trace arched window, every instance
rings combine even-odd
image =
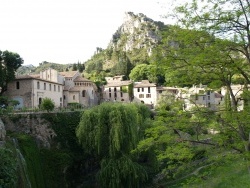
[[[73,95],[73,100],[75,100],[75,95]]]
[[[82,93],[82,97],[85,97],[86,95],[86,90],[83,90]]]

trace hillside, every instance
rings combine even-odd
[[[156,52],[155,52],[166,39],[168,35],[168,28],[171,26],[166,26],[163,22],[155,21],[143,14],[135,14],[132,12],[125,13],[123,22],[119,28],[115,31],[113,35],[111,33],[111,39],[106,49],[104,49],[97,47],[95,52],[93,56],[87,61],[83,63],[78,64],[59,64],[45,61],[41,63],[37,66],[29,65],[20,67],[17,71],[17,74],[36,74],[50,67],[59,71],[75,70],[79,70],[81,73],[85,68],[84,75],[93,81],[98,82],[103,81],[105,76],[124,75],[129,79],[129,75],[131,71],[136,65],[141,64],[145,64],[149,65],[156,60],[154,60]]]
[[[28,74],[37,74],[41,72],[39,71],[44,71],[45,69],[52,68],[60,72],[74,70],[79,70],[79,72],[82,72],[84,70],[84,66],[83,64],[79,62],[74,64],[63,64],[55,63],[44,61],[41,63],[39,63],[39,66],[30,65],[22,66],[17,70],[17,74],[21,75]]]
[[[164,31],[169,27],[163,24],[165,23],[155,21],[149,18],[145,15],[141,13],[139,14],[135,14],[131,12],[127,12],[125,15],[124,20],[122,24],[112,36],[109,44],[108,45],[107,49],[98,48],[94,55],[85,63],[86,67],[86,71],[89,73],[105,71],[105,73],[108,73],[112,75],[123,74],[128,76],[133,67],[139,64],[150,64],[152,60],[152,57],[156,48],[162,43],[164,35]]]

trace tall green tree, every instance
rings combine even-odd
[[[250,146],[250,140],[249,136],[250,130],[250,126],[247,124],[249,116],[246,114],[250,111],[246,107],[242,112],[238,112],[237,103],[237,99],[230,86],[234,75],[238,76],[239,74],[244,80],[245,86],[247,86],[250,82],[249,78],[250,58],[250,9],[250,2],[242,0],[215,0],[217,1],[206,0],[201,3],[197,0],[191,1],[175,8],[175,16],[183,28],[190,31],[196,31],[207,34],[214,37],[214,40],[211,40],[212,43],[203,42],[205,37],[199,37],[200,40],[195,40],[196,36],[190,46],[186,45],[183,49],[187,50],[188,46],[191,49],[189,54],[186,53],[182,61],[187,65],[188,69],[183,69],[188,72],[196,76],[198,81],[204,74],[195,74],[197,69],[204,70],[200,73],[207,73],[207,61],[210,62],[210,70],[216,71],[213,75],[209,72],[214,81],[219,80],[227,87],[230,103],[231,105],[229,109],[225,108],[225,113],[220,113],[219,118],[218,117],[221,128],[222,126],[220,137],[223,141],[228,143],[232,147],[237,148],[248,156],[249,156]],[[249,93],[247,87],[244,87],[242,98],[244,105],[248,104]],[[200,64],[193,64],[197,53],[197,60],[201,62]],[[182,49],[183,45],[179,45],[178,48]],[[206,67],[203,66],[203,62],[206,62]],[[199,53],[202,51],[208,53]],[[192,56],[190,62],[190,57],[190,53]],[[198,48],[194,48],[195,44]],[[221,69],[221,73],[217,71]],[[182,71],[182,66],[179,67]],[[187,42],[186,38],[183,39]],[[202,49],[208,49],[208,51]]]
[[[146,180],[147,176],[145,169],[137,163],[137,157],[132,155],[131,152],[135,148],[142,137],[147,124],[150,113],[147,107],[143,105],[116,103],[104,103],[91,109],[84,111],[76,133],[78,140],[86,151],[93,155],[97,155],[100,160],[100,169],[98,173],[98,183],[103,187],[138,187]]]
[[[157,82],[156,67],[155,65],[141,64],[136,65],[133,69],[132,68],[130,75],[129,73],[129,78],[135,81],[148,80],[152,82]]]
[[[0,95],[2,95],[6,90],[7,92],[7,84],[15,79],[15,73],[18,68],[23,64],[23,60],[20,56],[19,54],[8,51],[0,51],[0,89],[1,87]]]
[[[248,64],[250,64],[250,53],[249,55],[250,47],[250,8],[250,2],[243,0],[215,0],[217,1],[206,0],[201,3],[197,0],[193,0],[187,3],[182,6],[175,7],[175,16],[181,24],[190,29],[195,29],[204,30],[220,38],[229,39],[237,44],[236,46],[232,46],[231,50],[237,51],[243,55],[246,59]]]

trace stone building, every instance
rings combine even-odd
[[[58,72],[55,70],[50,68],[39,73],[41,74],[33,75],[20,75],[16,76],[16,79],[8,84],[8,90],[3,94],[14,100],[19,101],[19,105],[15,108],[21,108],[25,107],[30,108],[35,108],[39,106],[44,98],[49,98],[53,100],[56,107],[61,107],[66,106],[70,103],[79,103],[83,106],[92,106],[98,103],[97,93],[97,89],[94,83],[89,80],[82,78],[78,71],[64,72]]]
[[[152,108],[156,105],[157,101],[157,88],[155,83],[151,83],[147,80],[143,80],[140,82],[135,82],[134,84],[133,93],[134,97],[133,101],[136,102],[140,102],[145,104],[149,106]]]
[[[60,107],[63,106],[63,92],[63,84],[58,82],[56,82],[49,80],[43,79],[38,75],[21,75],[16,77],[16,79],[8,84],[8,88],[7,91],[3,94],[5,95],[14,100],[15,100],[19,101],[19,105],[16,106],[16,108],[21,108],[25,107],[30,108],[38,107],[41,103],[43,98],[48,97],[46,98],[51,98],[54,102],[56,107]]]
[[[74,71],[70,72],[61,72],[59,73],[65,77],[65,86],[63,92],[63,97],[64,107],[68,106],[68,104],[72,104],[77,103],[82,105],[80,106],[92,106],[97,105],[99,101],[98,96],[98,91],[96,85],[91,81],[87,79],[82,77],[78,71]]]

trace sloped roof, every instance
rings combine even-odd
[[[70,71],[66,72],[59,72],[59,74],[65,77],[73,77],[76,73],[77,75],[78,71]]]
[[[108,84],[104,86],[106,87],[117,87],[130,85],[132,82],[133,81],[117,81],[115,82],[106,83]]]
[[[140,82],[136,82],[134,86],[134,88],[145,87],[156,87],[156,84],[155,83],[151,83],[147,80],[143,80]]]
[[[48,80],[40,78],[40,75],[17,75],[15,79],[16,80],[27,80],[31,79],[29,80],[33,79],[42,81],[55,84],[64,85],[61,83],[55,82]]]
[[[72,81],[77,82],[93,82],[81,76],[78,76]]]
[[[215,98],[219,98],[224,97],[224,96],[216,92],[215,94]]]
[[[63,89],[64,91],[68,91],[70,88],[70,86],[66,85],[65,85]]]
[[[68,90],[71,92],[78,92],[82,90],[82,88],[78,87],[72,87]]]

